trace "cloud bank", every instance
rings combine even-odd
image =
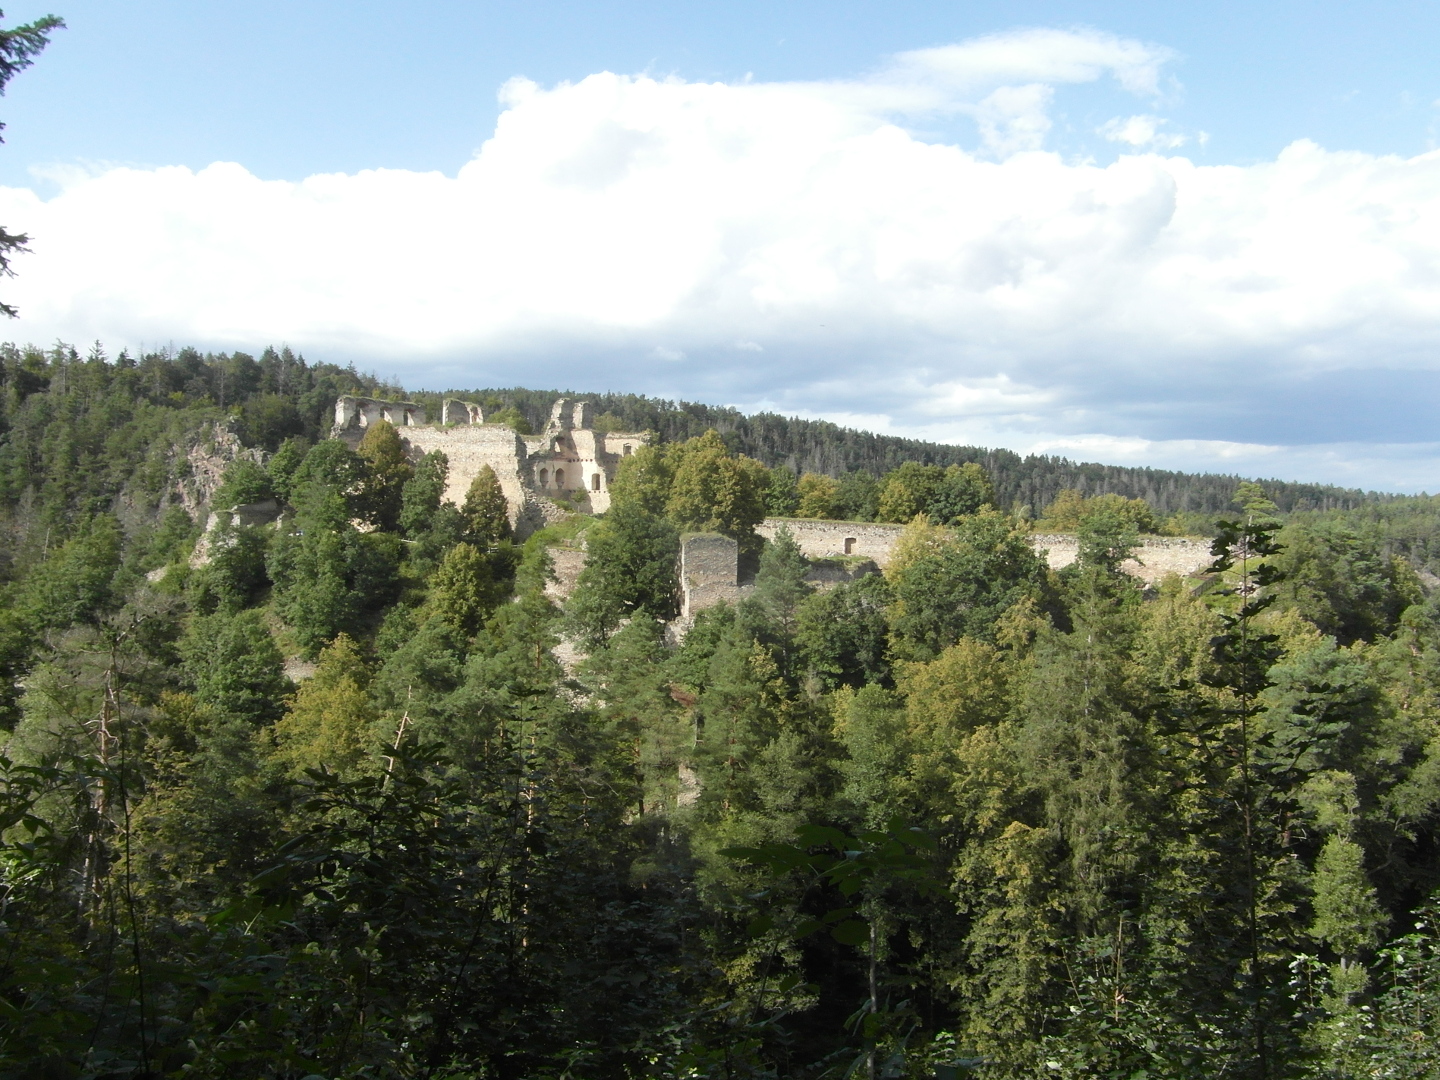
[[[316,358],[353,361],[428,387],[506,383],[662,392],[822,416],[884,430],[1107,460],[1288,475],[1394,489],[1440,488],[1434,417],[1440,363],[1440,152],[1407,159],[1333,151],[1299,140],[1267,163],[1207,166],[1180,152],[1204,142],[1158,115],[1174,92],[1169,49],[1090,31],[1031,30],[899,55],[864,77],[826,82],[721,84],[603,73],[548,89],[512,79],[494,135],[453,175],[385,170],[267,182],[238,164],[70,171],[49,199],[27,189],[0,189],[0,221],[34,239],[5,295],[23,311],[9,335],[21,340],[254,348],[283,340]],[[1060,94],[1085,82],[1112,84],[1140,110],[1112,118],[1098,133],[1120,156],[1109,162],[1067,159],[1045,148]],[[973,139],[923,135],[946,117],[973,125]]]

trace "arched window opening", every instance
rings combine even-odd
[[[549,475],[548,469],[542,468],[539,472],[538,477],[540,485],[544,487],[548,485]]]
[[[630,456],[632,452],[632,445],[627,443],[623,445],[623,456]]]
[[[565,482],[565,474],[563,469],[556,469],[554,475],[555,483],[557,487],[563,489]]]

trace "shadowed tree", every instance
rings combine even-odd
[[[64,20],[52,15],[47,15],[30,23],[0,31],[0,95],[14,76],[33,63],[33,58],[43,51],[48,43],[50,33],[65,26]],[[14,277],[11,260],[17,254],[28,251],[28,235],[12,233],[0,226],[0,275]],[[0,313],[12,318],[17,316],[18,310],[11,305],[0,302]],[[0,122],[0,131],[5,125]]]

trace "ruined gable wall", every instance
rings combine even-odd
[[[442,451],[450,462],[444,499],[458,506],[463,504],[470,485],[483,466],[488,465],[495,471],[510,508],[512,524],[517,523],[528,499],[527,454],[523,439],[505,425],[483,425],[448,428],[416,427],[401,429],[400,433],[413,461],[434,450]]]

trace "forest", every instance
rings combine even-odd
[[[497,480],[482,469],[461,506],[441,502],[449,463],[438,453],[412,460],[389,424],[371,425],[357,449],[325,436],[338,394],[404,397],[403,388],[274,348],[255,356],[182,350],[110,357],[100,348],[0,348],[0,1073],[16,1078],[936,1078],[1413,1078],[1440,1076],[1440,545],[1437,499],[1097,466],[871,436],[827,425],[619,395],[594,397],[603,423],[657,437],[620,466],[609,512],[514,536]],[[766,515],[904,522],[900,544],[885,570],[818,587],[794,540],[755,534]],[[751,567],[746,598],[677,620],[676,557],[684,534],[730,535]],[[1205,574],[1146,587],[1121,569],[1146,531],[1208,536],[1216,559]],[[518,427],[539,424],[555,393],[461,391]],[[1074,533],[1080,560],[1053,571],[1028,540],[1039,529]],[[557,588],[554,551],[586,552],[572,592]],[[239,509],[274,500],[282,515],[258,524]]]

